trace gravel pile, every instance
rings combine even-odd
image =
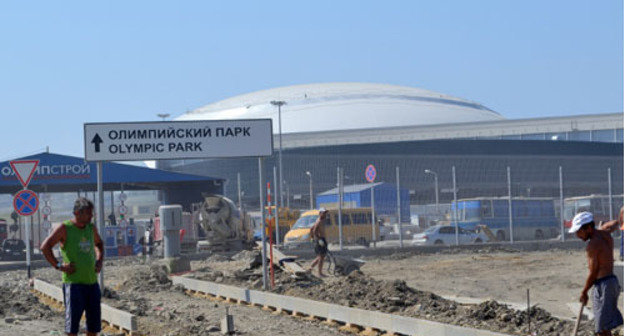
[[[159,291],[171,289],[172,283],[168,276],[167,269],[164,265],[156,263],[146,266],[140,266],[135,268],[134,271],[126,276],[121,283],[121,286],[127,290],[140,292],[153,291]]]

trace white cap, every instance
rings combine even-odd
[[[569,233],[574,233],[578,231],[582,226],[589,223],[593,221],[593,214],[589,212],[581,212],[577,214],[576,214],[572,221],[572,224],[570,230],[569,228]]]
[[[327,212],[328,211],[325,207],[321,207],[320,209],[319,207],[319,213]]]

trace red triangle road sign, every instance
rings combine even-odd
[[[24,188],[27,188],[28,185],[33,176],[36,169],[39,163],[39,160],[16,160],[14,161],[10,161],[10,164],[18,179]]]

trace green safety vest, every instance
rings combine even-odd
[[[74,284],[93,284],[97,282],[97,275],[95,271],[94,228],[94,224],[89,223],[83,228],[77,228],[71,220],[63,222],[66,230],[66,242],[61,246],[61,250],[64,263],[74,263],[75,272],[71,274],[67,274],[63,272],[62,277],[63,283]]]

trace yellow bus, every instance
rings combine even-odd
[[[372,239],[371,208],[351,208],[342,210],[342,235],[344,244],[359,244],[367,246]],[[318,218],[319,214],[319,210],[310,210],[303,213],[295,223],[285,237],[284,242],[286,246],[293,247],[307,244],[311,241],[310,230]],[[328,218],[325,223],[325,232],[327,243],[339,243],[339,236],[338,213],[338,209],[329,209]],[[376,239],[379,240],[379,226],[376,224]]]
[[[286,234],[291,228],[298,218],[300,213],[299,210],[293,210],[283,207],[279,207],[279,222],[280,242],[283,242]],[[267,218],[270,209],[272,216],[271,220],[267,219],[267,224],[265,233],[268,237],[269,232],[273,232],[274,236],[275,224],[275,206],[265,207]],[[260,221],[259,227],[254,230],[253,239],[256,240],[261,240],[261,227],[262,223]],[[273,236],[272,239],[276,239]]]

